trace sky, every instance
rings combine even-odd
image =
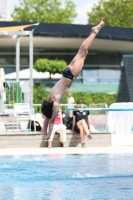
[[[76,10],[78,14],[78,15],[74,21],[73,23],[76,24],[87,24],[87,16],[86,12],[89,11],[91,11],[92,8],[95,2],[96,3],[100,0],[73,0],[73,2],[74,2],[76,6]],[[10,21],[11,20],[10,15],[13,11],[14,6],[17,5],[18,7],[19,3],[19,0],[6,0],[7,2],[7,21]]]

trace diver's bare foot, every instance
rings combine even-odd
[[[105,23],[104,24],[103,19],[98,25],[92,28],[92,33],[98,34],[98,33],[102,27],[103,27]]]
[[[42,139],[44,141],[48,141],[49,139],[47,135],[45,134],[43,134]]]

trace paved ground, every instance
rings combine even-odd
[[[63,148],[22,148],[4,149],[0,149],[0,156],[5,155],[38,155],[55,154],[91,154],[108,153],[133,153],[133,147],[132,145],[130,146],[120,146],[102,147],[98,147],[80,148],[75,147]]]

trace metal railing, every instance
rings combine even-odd
[[[7,114],[14,114],[14,104],[5,104],[5,109],[4,113]],[[41,113],[41,104],[33,104],[33,107],[36,114],[38,112]],[[67,112],[67,108],[68,104],[60,104],[61,109],[63,112]],[[78,104],[73,104],[74,107],[78,106],[76,105]],[[84,104],[85,108],[86,107],[88,106]]]
[[[98,110],[98,108],[108,108],[107,104],[105,103],[100,103],[98,104],[90,104],[88,107],[88,109],[91,108],[90,110],[91,118],[91,124],[97,129],[95,130],[102,131],[107,131],[107,112],[102,112]],[[14,104],[5,104],[5,114],[8,114],[14,116]],[[33,106],[35,113],[41,113],[41,104],[33,104]],[[67,108],[68,104],[60,104],[61,110],[66,113],[67,113]],[[77,104],[73,104],[74,108],[78,107],[77,106]],[[73,114],[73,111],[71,111],[70,116],[70,118]],[[0,126],[1,124],[1,118],[0,120]],[[86,107],[87,108],[87,105],[83,105]],[[94,111],[92,110],[94,107]],[[97,108],[97,111],[96,109]]]

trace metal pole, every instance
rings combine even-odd
[[[29,37],[30,37],[29,52],[29,58],[30,72],[30,110],[31,114],[35,114],[33,112],[33,31],[31,31]]]
[[[20,63],[20,38],[18,35],[16,43],[16,79],[17,85],[16,90],[17,88],[16,95],[16,101],[18,104],[18,94],[19,96],[18,91],[19,77]]]

